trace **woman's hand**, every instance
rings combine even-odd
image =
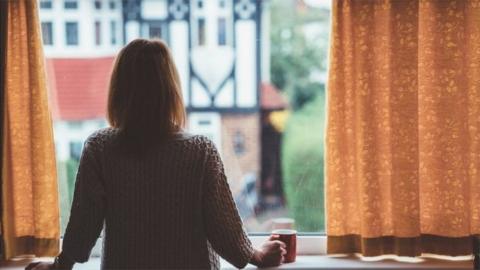
[[[274,236],[270,236],[269,240],[268,240],[261,246],[260,250],[256,250],[252,258],[251,263],[259,267],[269,267],[276,266],[280,265],[283,261],[283,257],[286,253],[286,246],[283,242],[276,240],[277,238]]]
[[[55,263],[39,262],[33,262],[35,263],[31,263],[24,269],[27,270],[51,270],[55,269],[54,264]]]

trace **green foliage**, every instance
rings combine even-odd
[[[329,12],[321,9],[315,9],[311,8],[298,10],[296,6],[296,1],[271,0],[271,79],[273,84],[286,93],[294,110],[300,109],[320,93],[322,82],[321,74],[325,74],[327,63],[326,59],[328,43],[329,17]]]
[[[71,205],[73,200],[73,194],[75,185],[76,175],[78,169],[79,163],[76,159],[70,159],[64,162],[57,162],[57,171],[60,201],[60,214],[61,228],[62,236],[65,231],[68,221],[70,214]]]
[[[325,221],[324,214],[324,143],[325,96],[323,90],[317,96],[315,100],[310,102],[301,109],[293,113],[289,118],[284,136],[282,150],[282,161],[283,177],[288,209],[295,221],[297,230],[302,231],[313,232],[324,231],[324,225]]]

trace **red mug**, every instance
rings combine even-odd
[[[284,243],[285,243],[287,252],[284,256],[284,263],[288,263],[295,262],[296,256],[296,252],[297,232],[296,230],[286,229],[279,229],[272,231],[272,235],[280,241]]]

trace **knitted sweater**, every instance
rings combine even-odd
[[[253,248],[243,229],[224,171],[221,159],[213,143],[205,137],[179,133],[172,139],[142,158],[134,158],[116,154],[113,139],[116,135],[116,129],[108,128],[96,132],[89,137],[84,146],[77,176],[71,214],[63,242],[63,253],[75,262],[84,262],[88,260],[90,252],[104,227],[102,265],[102,269],[171,269],[176,268],[219,269],[218,254],[238,268],[243,268],[250,260],[253,254]]]

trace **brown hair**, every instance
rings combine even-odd
[[[131,153],[145,152],[153,144],[158,144],[166,140],[183,127],[185,122],[185,111],[182,99],[181,88],[178,74],[170,52],[166,44],[159,40],[136,39],[123,48],[118,54],[112,71],[109,90],[107,118],[111,126],[118,129],[118,141],[121,147]]]

